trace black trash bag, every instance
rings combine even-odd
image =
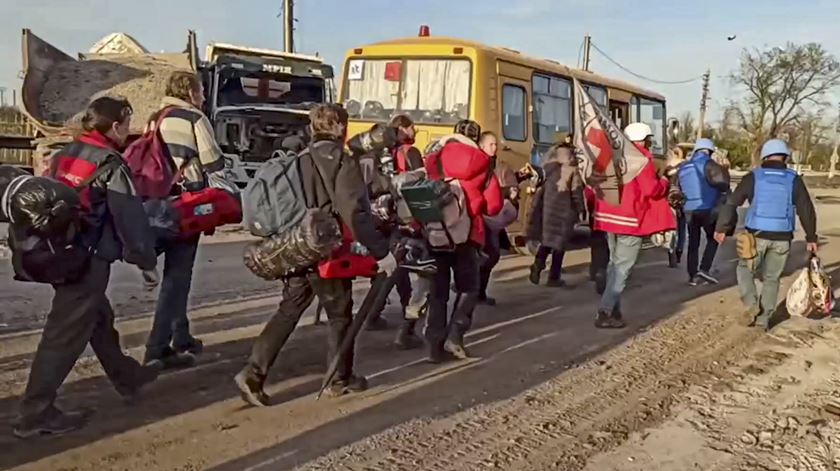
[[[0,168],[0,199],[4,196],[12,181],[19,177],[29,175],[28,173],[16,167],[6,165],[2,165]],[[10,222],[8,214],[5,214],[7,210],[4,204],[0,208],[0,222],[5,223]],[[4,199],[2,203],[5,203]]]
[[[340,228],[336,219],[331,215],[319,210],[309,209],[306,213],[301,223],[286,233],[265,238],[246,247],[244,255],[244,263],[255,275],[266,280],[276,280],[310,268],[328,258],[341,244],[342,240]]]
[[[41,236],[47,238],[58,236],[64,236],[71,227],[78,224],[82,211],[81,201],[77,191],[65,184],[47,177],[31,177],[8,191],[3,211],[14,225],[26,231],[30,235]]]
[[[181,220],[179,212],[175,209],[170,200],[166,199],[150,199],[143,202],[144,210],[147,215],[149,224],[155,235],[155,240],[159,243],[165,241],[170,241],[179,237]]]

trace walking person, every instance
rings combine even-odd
[[[62,412],[54,404],[59,388],[89,343],[107,376],[120,395],[130,399],[146,384],[156,379],[162,366],[158,361],[143,366],[121,350],[119,335],[114,326],[114,313],[106,293],[112,263],[120,259],[146,270],[154,269],[156,261],[152,236],[141,201],[134,194],[130,171],[125,165],[119,152],[129,135],[132,108],[126,100],[104,97],[93,101],[86,110],[82,122],[84,133],[52,158],[49,175],[73,188],[86,180],[93,179],[81,193],[85,208],[81,239],[92,251],[88,267],[82,276],[73,282],[53,285],[54,296],[32,364],[27,385],[21,402],[20,419],[13,429],[14,434],[22,439],[42,434],[61,434],[80,428],[86,420],[83,414]]]
[[[473,313],[478,301],[480,282],[479,252],[486,242],[484,216],[494,216],[501,211],[503,203],[499,181],[490,169],[490,159],[487,154],[479,149],[476,143],[480,136],[480,125],[472,121],[461,121],[456,126],[456,131],[469,139],[441,139],[442,148],[426,156],[425,167],[431,179],[456,179],[464,192],[471,224],[467,242],[458,245],[451,251],[432,251],[438,270],[433,279],[426,330],[426,339],[429,345],[429,361],[435,363],[446,361],[448,354],[460,359],[468,358],[469,354],[464,345],[464,336],[471,326]],[[459,300],[451,317],[447,315],[451,281],[453,276]]]
[[[547,260],[550,254],[552,259],[547,286],[560,287],[566,285],[561,278],[562,264],[566,246],[573,233],[575,225],[586,212],[583,183],[577,168],[577,160],[574,154],[574,147],[562,140],[547,152],[543,166],[545,173],[545,181],[534,196],[531,214],[526,231],[526,239],[540,242],[536,256],[530,270],[530,281],[534,284],[539,284],[542,271],[546,268]]]
[[[589,241],[590,255],[590,264],[589,273],[590,279],[595,285],[595,290],[598,295],[602,295],[606,288],[607,272],[610,256],[609,247],[606,233],[600,230],[595,230],[594,213],[595,203],[596,199],[595,192],[591,187],[587,186],[584,189],[584,195],[587,207],[588,219],[590,231]]]
[[[790,252],[795,229],[795,220],[797,215],[805,233],[808,251],[815,255],[818,249],[817,220],[815,209],[803,179],[786,166],[791,151],[783,140],[771,139],[764,144],[761,150],[762,165],[744,176],[721,210],[714,236],[719,243],[723,243],[727,235],[733,233],[738,223],[737,208],[749,201],[745,222],[745,233],[739,235],[739,259],[736,272],[741,299],[754,326],[769,329],[777,305],[780,279]],[[757,279],[762,279],[762,292],[758,294],[755,283]]]
[[[610,257],[605,288],[595,320],[595,327],[600,328],[621,328],[625,327],[620,304],[620,299],[640,253],[643,238],[655,234],[673,230],[675,226],[674,216],[666,198],[668,187],[667,179],[658,177],[650,150],[652,143],[653,133],[650,127],[643,123],[632,123],[626,127],[625,134],[638,150],[648,158],[648,162],[637,176],[623,187],[621,201],[617,207],[601,199],[596,199],[594,216],[595,224],[594,229],[607,233]]]
[[[201,110],[205,100],[202,82],[194,72],[179,71],[172,74],[158,113],[159,121],[158,132],[172,160],[172,167],[181,170],[182,181],[173,188],[173,196],[184,191],[198,191],[210,186],[222,187],[233,193],[239,192],[235,186],[226,180],[223,154],[216,141],[211,123]],[[191,366],[202,352],[203,343],[191,334],[187,310],[200,234],[186,239],[177,239],[160,242],[158,249],[164,257],[162,281],[155,309],[153,325],[146,343],[145,362],[160,360],[168,368]]]
[[[702,282],[713,284],[717,284],[718,280],[710,273],[719,244],[714,239],[714,235],[719,205],[728,193],[730,185],[727,172],[711,157],[715,150],[714,144],[710,139],[701,138],[696,143],[690,158],[680,166],[677,173],[679,187],[684,197],[683,211],[688,230],[688,253],[686,263],[690,286],[696,286]],[[706,243],[701,261],[699,256],[701,241],[701,234],[705,235]]]
[[[680,148],[675,148],[671,150],[665,171],[665,175],[668,180],[670,185],[667,198],[671,207],[675,213],[676,223],[675,237],[672,237],[668,248],[669,262],[669,268],[677,268],[681,262],[684,249],[687,230],[683,205],[685,201],[679,186],[679,170],[685,162],[684,156]]]
[[[396,260],[389,250],[389,239],[376,229],[376,218],[371,212],[367,186],[365,182],[359,159],[344,152],[348,115],[343,107],[333,104],[321,104],[310,112],[312,142],[299,158],[300,172],[305,198],[312,206],[334,214],[339,221],[351,231],[354,240],[362,245],[377,259],[380,270],[391,276],[397,268]],[[255,406],[267,406],[270,398],[264,391],[264,384],[269,371],[301,316],[316,296],[326,312],[328,320],[328,365],[339,349],[346,336],[353,316],[352,279],[325,279],[313,268],[283,279],[283,295],[277,311],[267,323],[255,342],[246,365],[234,378],[245,402]],[[334,396],[367,390],[367,379],[354,373],[354,346],[352,346],[338,366],[336,377],[328,387],[328,393]]]
[[[496,305],[496,300],[488,295],[487,291],[492,271],[500,260],[502,237],[507,227],[518,219],[519,197],[519,185],[527,176],[522,172],[515,172],[502,162],[498,161],[496,154],[498,145],[498,139],[494,132],[486,131],[480,135],[478,144],[480,149],[491,158],[491,167],[500,183],[504,201],[502,209],[496,216],[484,216],[486,231],[486,241],[483,249],[487,259],[482,265],[480,271],[479,303],[491,306]]]

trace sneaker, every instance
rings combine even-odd
[[[242,399],[247,403],[256,407],[264,407],[270,405],[270,398],[264,391],[261,382],[249,373],[251,372],[246,368],[239,372],[234,378],[235,383],[240,391]]]
[[[380,316],[370,319],[365,325],[365,330],[370,331],[380,331],[388,329],[388,323],[385,319]]]
[[[456,334],[452,334],[445,342],[443,347],[445,351],[451,354],[455,358],[460,360],[464,360],[470,358],[470,356],[465,347],[463,343],[463,336]]]
[[[542,269],[535,265],[532,265],[530,269],[530,273],[529,278],[530,282],[535,285],[539,285],[540,281],[540,277]]]
[[[429,259],[409,260],[404,261],[400,266],[408,271],[426,275],[432,275],[437,272],[437,268],[434,258],[427,258]]]
[[[147,365],[153,362],[158,361],[162,363],[164,369],[173,369],[188,368],[194,366],[197,357],[190,353],[179,353],[170,347],[166,347],[159,356],[152,356],[147,352],[143,363]]]
[[[201,355],[203,352],[203,342],[199,339],[193,337],[190,341],[185,344],[179,345],[174,346],[174,350],[179,353],[188,353],[197,356]]]
[[[486,295],[484,296],[479,296],[478,301],[481,304],[488,306],[495,306],[497,303],[496,299],[491,297],[487,297]]]
[[[129,387],[116,386],[117,392],[126,400],[130,402],[136,400],[142,388],[147,385],[157,380],[164,367],[163,361],[157,360],[151,360],[141,366],[134,380],[134,384]]]
[[[606,313],[602,311],[598,311],[595,319],[594,324],[596,328],[603,329],[610,328],[610,316]]]
[[[340,380],[335,380],[327,387],[327,394],[333,397],[339,397],[347,394],[365,392],[368,388],[368,383],[366,377],[353,375],[348,379]]]
[[[546,284],[547,287],[557,287],[559,288],[566,287],[566,283],[564,280],[560,279],[549,279]]]
[[[609,320],[610,328],[621,329],[627,326],[625,322],[624,322],[622,313],[619,309],[615,309],[610,316]]]
[[[13,427],[13,434],[18,438],[23,439],[27,439],[42,435],[60,435],[80,429],[85,425],[87,418],[85,414],[76,412],[70,413],[65,413],[52,406],[48,411],[45,412],[43,418],[33,421],[27,421],[23,420]]]
[[[719,280],[706,271],[699,271],[697,275],[697,276],[708,283],[713,284],[719,284]]]
[[[688,285],[694,287],[698,286],[702,281],[698,274],[694,276],[690,277],[689,282],[688,280]]]

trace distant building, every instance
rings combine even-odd
[[[146,54],[150,53],[135,39],[126,33],[117,32],[119,33],[112,33],[104,37],[92,46],[88,52],[92,54]]]

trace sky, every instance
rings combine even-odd
[[[588,32],[594,44],[630,70],[647,77],[665,81],[677,81],[701,76],[706,69],[711,69],[710,113],[713,120],[720,117],[722,108],[740,93],[727,77],[736,68],[742,49],[781,46],[786,42],[819,42],[832,53],[840,56],[840,1],[834,0],[494,0],[296,0],[296,49],[303,53],[319,53],[340,72],[346,50],[380,40],[416,35],[420,24],[430,25],[432,35],[447,35],[515,49],[533,56],[550,58],[571,66],[577,64],[582,39]],[[196,31],[202,48],[209,40],[282,50],[282,0],[154,0],[136,1],[114,0],[0,0],[0,87],[20,88],[20,30],[26,28],[71,55],[84,51],[106,34],[119,31],[129,33],[151,51],[177,51],[183,49],[189,28]],[[634,78],[593,51],[591,69],[599,74],[622,79],[667,96],[669,116],[689,111],[696,114],[701,96],[700,81],[682,85],[662,85]],[[734,41],[727,41],[729,35],[738,35]]]

